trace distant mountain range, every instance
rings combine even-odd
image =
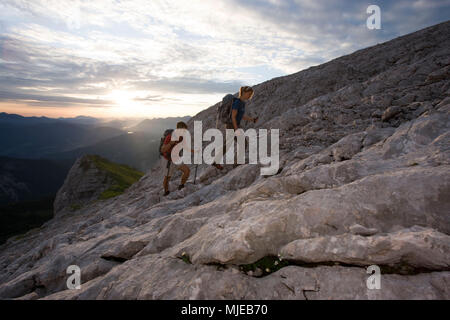
[[[99,142],[105,141],[110,149],[107,153],[102,155],[106,157],[114,152],[114,141],[118,142],[117,147],[123,148],[124,139],[133,144],[133,148],[138,148],[139,143],[132,142],[133,138],[121,138],[114,140],[108,140],[130,132],[140,132],[152,136],[150,140],[159,138],[166,128],[173,128],[178,121],[187,121],[190,117],[179,117],[151,119],[145,119],[137,124],[130,126],[130,121],[120,119],[107,121],[91,117],[81,116],[69,118],[27,117],[15,114],[2,113],[0,115],[0,156],[31,159],[46,158],[50,155],[73,150],[75,155],[84,147],[88,147],[89,151],[95,153],[95,145],[105,146]],[[139,169],[145,170],[141,165]]]
[[[0,204],[10,203],[11,202],[32,201],[37,200],[43,197],[47,197],[55,195],[57,191],[63,183],[68,171],[72,165],[73,161],[69,160],[63,160],[55,161],[44,159],[21,159],[5,157],[0,157]]]
[[[134,126],[127,128],[127,133],[107,139],[103,140],[91,145],[74,149],[69,151],[47,154],[46,157],[50,159],[75,159],[83,155],[90,154],[97,154],[111,161],[118,163],[126,164],[144,172],[151,168],[155,164],[159,157],[158,149],[162,133],[168,128],[175,128],[178,121],[188,121],[191,117],[172,117],[168,118],[146,119]]]
[[[146,171],[152,167],[159,157],[158,149],[160,141],[161,131],[157,135],[143,132],[133,132],[135,133],[124,134],[107,139],[88,146],[82,147],[68,151],[51,154],[47,154],[46,158],[57,160],[72,159],[73,161],[82,155],[91,154],[96,154],[116,163],[125,164],[142,171]]]
[[[76,116],[78,117],[68,118],[59,117],[58,120],[64,121],[72,123],[81,124],[92,124],[90,125],[100,124],[102,121],[100,119],[92,117],[86,116]]]
[[[59,122],[61,121],[78,124],[98,124],[102,122],[100,119],[92,117],[86,116],[80,116],[69,118],[60,117],[58,118],[51,118],[43,116],[39,117],[34,116],[28,117],[16,114],[9,114],[1,111],[0,116],[0,125],[5,124],[20,124],[27,125],[31,124],[52,123]]]
[[[38,200],[45,196],[54,196],[63,183],[68,171],[77,158],[86,154],[96,154],[116,163],[125,164],[144,172],[148,170],[155,164],[159,157],[158,149],[160,138],[165,129],[175,127],[178,121],[187,121],[189,117],[151,119],[145,119],[138,123],[134,121],[121,119],[105,120],[91,117],[81,116],[70,118],[29,117],[1,112],[0,117],[0,204]]]
[[[54,122],[25,124],[21,122],[18,124],[9,123],[5,124],[0,124],[0,156],[6,156],[20,158],[44,158],[46,154],[70,150],[91,144],[123,134],[123,130],[107,127],[98,127],[87,125],[76,124],[60,121]]]
[[[177,122],[182,121],[186,122],[192,117],[187,116],[183,117],[172,117],[166,118],[146,119],[142,121],[136,125],[128,128],[128,131],[136,132],[136,131],[148,133],[155,135],[159,135],[163,132],[168,128],[175,128]]]

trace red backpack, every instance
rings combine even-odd
[[[165,159],[170,160],[171,147],[169,147],[169,143],[171,142],[171,135],[173,131],[173,129],[167,129],[164,133],[163,138],[162,136],[159,150],[160,155],[164,157]]]

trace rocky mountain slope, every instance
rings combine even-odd
[[[249,112],[260,117],[257,128],[280,128],[280,158],[283,169],[277,176],[260,177],[258,165],[227,166],[223,173],[207,165],[199,165],[198,183],[163,198],[161,185],[164,169],[160,163],[120,196],[90,205],[73,212],[62,213],[39,229],[28,233],[20,240],[11,239],[0,248],[0,297],[26,299],[322,299],[450,299],[450,284],[450,97],[450,21],[374,46],[288,76],[276,78],[255,86],[255,96],[248,106]],[[66,267],[74,264],[81,268],[81,290],[66,290]],[[381,268],[381,290],[368,290],[366,268],[374,263]],[[194,120],[203,120],[203,128],[214,127],[215,104],[189,121],[191,130]],[[173,179],[172,191],[178,182]]]

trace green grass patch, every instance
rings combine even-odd
[[[188,264],[192,264],[191,260],[190,259],[189,255],[184,252],[183,252],[180,258],[182,260],[186,263]]]
[[[71,204],[70,207],[71,210],[74,211],[81,209],[83,207],[79,204]]]
[[[255,262],[250,264],[240,266],[240,270],[246,273],[250,271],[254,272],[259,268],[262,272],[261,276],[264,276],[277,271],[282,268],[289,265],[289,261],[281,260],[279,257],[275,256],[266,256]]]
[[[41,227],[36,227],[38,228],[34,228],[30,230],[28,230],[28,231],[18,235],[13,238],[16,241],[23,239],[27,236],[31,235],[38,232],[40,229],[41,231]]]
[[[99,198],[102,200],[111,198],[117,196],[121,194],[129,187],[138,180],[145,174],[127,165],[123,164],[118,164],[110,161],[97,155],[88,155],[87,158],[99,169],[106,172],[114,181],[113,185],[103,192],[102,193]]]

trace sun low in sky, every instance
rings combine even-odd
[[[219,101],[225,93],[236,93],[241,85],[254,85],[273,78],[293,73],[365,47],[388,40],[449,19],[449,0],[439,1],[379,1],[372,3],[361,1],[282,0],[252,1],[217,0],[123,1],[101,0],[78,1],[46,0],[2,0],[0,4],[0,111],[25,115],[59,117],[83,115],[99,117],[159,117],[193,115]],[[381,29],[371,31],[366,27],[367,7],[376,3],[381,9]]]

